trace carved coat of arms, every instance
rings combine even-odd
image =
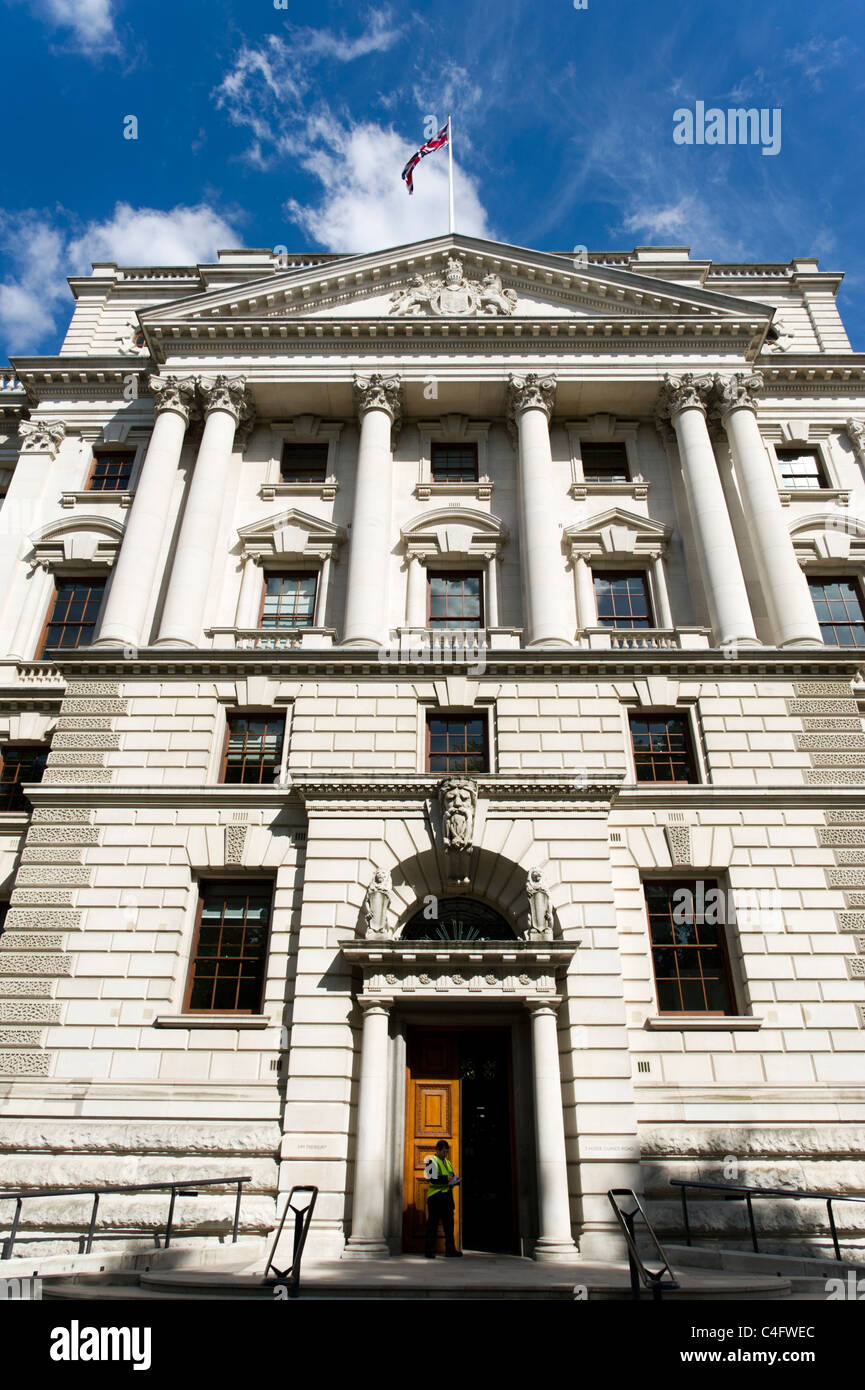
[[[391,295],[391,313],[399,315],[417,315],[426,312],[448,317],[473,315],[478,313],[510,316],[517,306],[517,292],[503,287],[500,275],[489,274],[481,281],[469,280],[465,275],[463,264],[457,257],[450,257],[444,277],[415,275],[411,283],[400,288]]]

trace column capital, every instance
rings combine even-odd
[[[533,1017],[548,1014],[557,1018],[559,1007],[562,1001],[561,997],[557,996],[550,998],[527,999],[522,1002]]]
[[[399,429],[402,415],[402,386],[399,376],[374,373],[367,377],[355,375],[353,385],[355,405],[360,418],[369,411],[375,409],[382,410],[389,415],[394,429]]]
[[[857,421],[852,418],[845,420],[845,429],[857,453],[863,458],[865,458],[865,422]]]
[[[237,427],[241,428],[250,426],[254,417],[254,411],[247,387],[245,376],[230,377],[226,375],[219,375],[212,379],[199,378],[197,384],[205,416],[217,410],[224,411],[232,416]]]
[[[682,411],[691,408],[695,408],[706,414],[708,400],[715,384],[715,378],[709,375],[699,375],[689,372],[676,376],[665,374],[655,416],[661,421],[672,419]]]
[[[357,1000],[358,1007],[363,1011],[365,1017],[377,1014],[382,1014],[388,1018],[394,1003],[393,997],[366,997],[360,996]]]
[[[65,423],[57,421],[39,420],[37,421],[21,421],[17,430],[22,441],[22,451],[47,453],[53,461],[67,432]]]
[[[743,408],[756,412],[757,406],[756,396],[764,389],[764,377],[759,372],[749,373],[734,373],[729,379],[719,374],[714,377],[713,391],[716,406],[723,421],[732,410]]]
[[[507,418],[509,423],[513,423],[524,411],[535,408],[543,410],[549,423],[553,410],[557,381],[554,375],[529,372],[524,375],[510,374],[507,386]]]
[[[199,414],[196,392],[196,380],[192,377],[182,378],[170,375],[163,378],[151,374],[148,378],[148,388],[154,395],[154,413],[158,415],[164,412],[172,412],[180,415],[186,425]]]

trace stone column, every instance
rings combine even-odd
[[[500,622],[499,607],[500,569],[498,552],[494,551],[490,556],[488,560],[486,575],[486,591],[484,597],[484,628],[489,629],[498,628]]]
[[[360,421],[360,432],[347,583],[347,593],[343,645],[371,648],[381,647],[388,637],[387,608],[388,573],[390,561],[393,470],[393,443],[401,418],[401,385],[398,377],[374,374],[369,377],[355,377],[355,398]]]
[[[665,376],[660,413],[671,420],[677,438],[689,511],[693,525],[716,644],[758,645],[754,624],[733,531],[706,422],[705,400],[713,385],[712,378],[697,378],[688,372],[680,377]]]
[[[578,628],[581,632],[598,626],[598,618],[593,576],[590,564],[586,556],[582,554],[575,554],[573,558]]]
[[[573,645],[566,605],[566,584],[559,513],[553,488],[553,470],[549,432],[556,385],[555,377],[529,373],[524,376],[510,375],[508,386],[507,417],[517,433],[520,540],[525,610],[525,646],[569,647]]]
[[[578,1257],[571,1226],[558,1039],[557,1014],[559,999],[529,1002],[532,1021],[534,1099],[539,1217],[539,1235],[533,1254],[537,1261],[573,1261]]]
[[[759,374],[738,373],[728,379],[716,377],[715,386],[722,421],[728,437],[736,477],[757,564],[774,630],[775,641],[778,647],[822,646],[823,639],[805,575],[798,563],[779,497],[777,483],[757,424],[755,395],[762,388],[763,380]]]
[[[52,467],[67,433],[62,421],[33,420],[19,422],[20,453],[2,503],[2,522],[4,542],[0,547],[0,610],[3,619],[0,641],[6,650],[13,634],[19,635],[21,597],[19,590],[21,571],[21,546],[12,540],[16,535],[23,539],[33,534],[55,515],[58,486],[50,484]],[[36,581],[38,586],[40,576],[32,575],[27,588]],[[33,653],[29,651],[25,659],[32,659]],[[25,551],[31,548],[27,541]]]
[[[653,587],[656,609],[655,615],[657,626],[663,629],[673,629],[673,621],[666,581],[663,556],[659,552],[651,556]]]
[[[352,1213],[352,1232],[344,1250],[344,1257],[364,1259],[382,1258],[389,1255],[384,1229],[386,1172],[385,1163],[387,1112],[388,1019],[392,999],[360,999],[359,1003],[363,1013],[360,1090],[357,1117],[357,1142]]]
[[[235,624],[238,629],[254,629],[259,627],[262,593],[262,572],[257,555],[246,554],[243,559],[241,582],[236,611]]]
[[[315,603],[313,618],[313,627],[324,628],[326,624],[326,610],[328,593],[330,581],[330,574],[333,557],[332,553],[325,553],[322,558],[321,568],[317,575]]]
[[[426,628],[426,569],[417,553],[407,552],[407,566],[408,570],[407,581],[405,618],[406,626],[414,630]]]
[[[187,498],[156,645],[170,647],[197,647],[200,642],[212,567],[219,540],[219,524],[237,427],[242,417],[247,423],[252,412],[244,377],[217,376],[213,381],[199,383],[205,411],[205,425]]]
[[[94,646],[129,646],[136,648],[146,640],[144,625],[155,581],[175,481],[187,428],[197,410],[195,379],[170,377],[164,379],[150,378],[150,387],[155,397],[155,422],[105,601],[104,611]]]

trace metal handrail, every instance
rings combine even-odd
[[[637,1302],[640,1297],[640,1281],[651,1290],[654,1301],[661,1301],[663,1290],[677,1290],[679,1285],[670,1266],[668,1258],[636,1194],[630,1189],[610,1189],[607,1194],[625,1239],[628,1249],[632,1297]],[[637,1248],[635,1219],[638,1215],[642,1217],[646,1230],[662,1266],[657,1271],[647,1268]],[[619,1204],[619,1198],[630,1200],[634,1205],[632,1211],[624,1211]]]
[[[317,1186],[305,1185],[296,1185],[290,1190],[280,1223],[277,1229],[265,1269],[265,1280],[288,1287],[290,1298],[299,1296],[301,1259],[319,1190]],[[293,1212],[295,1217],[292,1258],[291,1264],[282,1272],[274,1265],[273,1260],[289,1210]],[[294,1202],[295,1194],[310,1193],[311,1197],[305,1206],[295,1207]],[[270,1280],[270,1269],[274,1270],[275,1278]]]
[[[759,1187],[754,1185],[681,1179],[671,1179],[670,1184],[681,1188],[682,1211],[687,1245],[692,1245],[687,1202],[687,1189],[697,1189],[719,1191],[731,1194],[725,1200],[746,1200],[753,1252],[759,1253],[757,1235],[752,1203],[754,1197],[790,1198],[794,1200],[813,1199],[826,1201],[828,1221],[832,1237],[836,1260],[841,1261],[842,1257],[832,1205],[836,1201],[865,1203],[865,1195],[846,1195],[815,1190]]]
[[[178,1196],[197,1197],[199,1188],[221,1185],[237,1185],[232,1232],[232,1243],[237,1243],[243,1185],[253,1180],[250,1175],[244,1175],[146,1184],[72,1188],[22,1189],[0,1192],[0,1201],[8,1200],[15,1201],[16,1206],[9,1236],[5,1239],[0,1257],[5,1260],[11,1257],[16,1242],[44,1239],[45,1237],[19,1235],[18,1230],[24,1201],[59,1196],[91,1196],[93,1201],[86,1237],[77,1236],[83,1247],[78,1253],[91,1254],[93,1239],[97,1238],[96,1223],[101,1197],[146,1192],[167,1191],[171,1193],[164,1238],[164,1249],[170,1248],[176,1200]],[[157,1241],[160,1233],[142,1230],[140,1237],[154,1235]],[[123,1233],[130,1238],[139,1238],[134,1230]],[[76,1237],[58,1236],[54,1239],[72,1239]],[[107,1233],[104,1238],[111,1238]]]

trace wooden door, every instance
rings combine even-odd
[[[450,1158],[455,1170],[459,1174],[459,1059],[457,1033],[441,1030],[410,1030],[407,1040],[407,1087],[403,1244],[405,1251],[423,1251],[425,1242],[427,1182],[424,1178],[424,1161],[434,1150],[439,1139],[447,1140],[451,1148]],[[459,1249],[460,1196],[455,1188],[455,1240]],[[444,1251],[444,1239],[440,1233],[436,1249],[439,1254]]]

